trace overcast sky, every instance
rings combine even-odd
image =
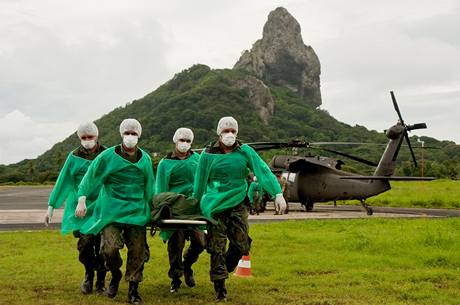
[[[26,158],[34,158],[75,131],[79,123],[94,120],[116,108],[147,94],[169,79],[176,73],[199,62],[214,68],[231,68],[244,49],[250,49],[253,43],[262,36],[262,28],[270,11],[282,5],[300,22],[304,43],[313,47],[321,62],[321,88],[323,103],[321,107],[340,120],[351,125],[359,124],[380,131],[395,123],[397,118],[392,106],[389,91],[394,90],[406,123],[426,122],[429,129],[414,133],[460,143],[460,49],[460,1],[388,0],[384,1],[354,0],[296,1],[246,0],[218,1],[214,0],[200,1],[136,1],[0,0],[0,164],[14,163]]]

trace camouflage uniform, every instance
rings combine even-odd
[[[242,256],[249,254],[251,239],[249,236],[248,215],[248,211],[247,207],[249,200],[246,196],[243,202],[234,207],[212,216],[217,222],[217,224],[209,224],[206,243],[207,247],[207,252],[211,255],[210,270],[210,279],[214,282],[220,280],[228,279],[228,273],[233,272]],[[208,153],[224,153],[221,149],[218,141],[212,147],[208,148]],[[240,143],[236,141],[234,148],[240,147]],[[226,247],[227,237],[229,241],[229,245],[226,252]]]
[[[211,281],[226,279],[228,278],[228,273],[234,271],[239,261],[243,255],[248,255],[250,250],[251,240],[249,236],[248,216],[248,212],[244,202],[235,207],[214,215],[214,219],[218,222],[214,225],[210,224],[208,228],[207,241],[207,251],[211,256],[211,264],[210,275]],[[227,236],[229,241],[229,246],[226,252],[226,246]]]
[[[85,266],[86,274],[94,274],[94,269],[97,273],[97,278],[99,283],[96,283],[96,286],[104,286],[104,281],[106,270],[103,258],[100,252],[101,240],[100,234],[96,235],[87,235],[83,234],[78,231],[74,231],[73,234],[75,238],[78,238],[77,244],[77,248],[79,252],[79,261]],[[76,150],[73,154],[81,158],[89,160],[93,160],[106,148],[103,146],[98,144],[97,143],[98,147],[95,152],[88,150],[81,146]]]
[[[184,270],[189,273],[193,273],[191,267],[197,261],[199,256],[205,250],[205,237],[203,232],[199,230],[175,230],[168,239],[168,254],[170,266],[168,273],[169,277],[177,282],[184,274]],[[166,159],[181,160],[174,151],[166,155]],[[182,260],[182,255],[186,240],[190,240],[190,244]],[[188,150],[187,158],[191,158],[192,152]],[[157,190],[155,191],[160,192],[165,190]],[[190,181],[191,185],[193,186],[193,181]],[[183,194],[188,196],[192,194]]]
[[[125,278],[126,281],[139,283],[143,280],[143,275],[144,263],[148,261],[150,256],[149,248],[146,239],[146,230],[145,226],[141,226],[125,224],[112,223],[104,228],[101,234],[101,251],[104,258],[106,267],[113,274],[119,275],[122,264],[122,260],[119,251],[126,244],[128,251]],[[125,159],[133,163],[138,162],[143,155],[139,149],[136,154],[132,155],[127,154],[123,149],[121,144],[114,149],[116,153]]]
[[[289,190],[288,183],[286,178],[282,176],[276,176],[278,183],[279,183],[283,193],[283,196],[286,202],[286,208],[285,213],[287,214],[289,211],[289,207],[288,203],[289,197]],[[278,211],[275,212],[278,213]]]
[[[168,238],[168,252],[170,267],[167,275],[171,278],[181,278],[184,274],[184,270],[190,271],[192,265],[197,261],[200,254],[205,249],[205,238],[202,231],[194,230],[177,230]],[[190,239],[190,245],[184,255],[182,261],[182,253],[185,246],[185,241]]]
[[[141,226],[122,224],[110,224],[102,231],[101,250],[107,269],[113,273],[118,273],[122,265],[122,260],[119,251],[126,244],[128,251],[125,276],[125,280],[131,282],[141,282],[143,279],[143,275],[144,263],[148,261],[150,255],[146,240],[146,232],[145,227]]]

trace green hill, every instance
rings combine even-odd
[[[286,88],[268,84],[275,103],[273,115],[266,124],[258,115],[255,106],[250,102],[247,90],[240,89],[234,83],[252,75],[242,70],[213,70],[204,65],[196,65],[177,74],[168,82],[139,100],[135,100],[123,107],[116,108],[96,121],[100,131],[100,142],[109,146],[120,143],[119,124],[124,118],[137,118],[143,126],[143,133],[138,145],[152,153],[158,153],[157,159],[173,148],[172,136],[177,127],[191,127],[195,134],[194,147],[202,147],[210,141],[216,139],[215,128],[220,117],[230,115],[235,117],[240,124],[239,137],[243,142],[288,140],[295,138],[303,138],[310,142],[319,141],[337,141],[386,143],[386,138],[383,133],[368,130],[361,126],[352,127],[336,120],[325,111],[313,108],[305,103],[305,99]],[[55,180],[68,153],[80,143],[75,133],[56,145],[35,160],[25,160],[9,166],[0,166],[0,183],[15,182],[42,182]],[[460,149],[452,142],[441,142],[431,138],[422,137],[426,145],[442,147],[436,151],[425,151],[425,175],[433,174],[446,177],[459,177]],[[341,149],[377,161],[383,150],[383,146],[361,146]],[[399,159],[402,164],[400,171],[406,174],[418,174],[417,170],[413,170],[409,162],[408,149],[403,149]],[[363,166],[352,162],[347,169],[354,170],[365,170]],[[276,152],[263,153],[266,160]]]

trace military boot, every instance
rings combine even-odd
[[[112,277],[107,290],[106,289],[105,293],[109,298],[114,298],[116,295],[118,291],[119,283],[122,277],[122,272],[118,269],[111,272],[112,273]]]
[[[194,287],[196,284],[193,275],[193,270],[189,267],[185,268],[184,269],[184,278],[185,282],[188,287]]]
[[[179,278],[176,277],[172,279],[170,288],[170,292],[172,293],[176,293],[180,287],[182,282]]]
[[[137,305],[142,303],[143,302],[142,299],[139,294],[138,289],[138,282],[129,282],[128,298],[128,302],[131,304]]]
[[[83,294],[89,294],[92,292],[93,288],[94,273],[94,269],[86,268],[84,280],[82,282],[80,287]]]
[[[219,302],[226,302],[227,291],[225,287],[225,281],[223,278],[222,280],[218,280],[214,281],[214,287],[216,294],[216,301]]]
[[[105,281],[106,271],[97,271],[97,277],[95,286],[96,290],[96,294],[98,294],[100,295],[104,293],[105,289]]]

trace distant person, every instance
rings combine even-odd
[[[62,220],[61,231],[64,235],[71,232],[78,238],[77,247],[79,254],[79,261],[85,266],[85,275],[80,287],[82,294],[90,294],[93,290],[94,273],[96,272],[97,278],[95,287],[98,294],[102,294],[104,291],[106,270],[104,264],[103,259],[100,253],[100,234],[92,235],[81,234],[79,231],[81,226],[87,218],[93,214],[94,202],[98,195],[98,189],[88,195],[87,202],[87,212],[85,218],[77,218],[74,213],[78,199],[77,194],[79,185],[88,168],[92,162],[105,148],[98,141],[98,128],[94,123],[90,122],[79,126],[77,132],[81,145],[77,148],[70,152],[60,173],[48,200],[48,211],[45,217],[45,226],[49,225],[53,215],[54,209],[59,208],[66,201]]]
[[[262,210],[263,190],[259,185],[258,181],[256,176],[254,176],[248,190],[248,197],[251,204],[250,207],[251,208],[250,213],[252,215],[256,214],[259,215],[259,214]]]
[[[195,174],[199,159],[199,154],[191,151],[191,147],[194,137],[192,130],[187,128],[178,128],[173,136],[173,140],[176,148],[160,161],[157,169],[156,180],[156,193],[171,192],[182,194],[188,197],[192,195]],[[200,254],[204,250],[205,244],[204,232],[198,230],[186,230],[164,231],[160,234],[164,240],[168,240],[168,252],[170,267],[168,274],[171,279],[170,293],[177,292],[180,287],[182,282],[180,278],[184,276],[185,283],[190,287],[195,287],[195,281],[193,275],[192,265],[197,261]],[[182,260],[182,255],[186,240],[190,240],[190,244]]]
[[[276,176],[276,178],[281,188],[283,196],[286,202],[286,208],[284,212],[286,214],[288,214],[289,210],[288,199],[289,201],[289,189],[287,179],[283,176],[282,175],[282,171],[280,170],[276,170],[275,174]],[[275,209],[275,215],[279,214],[283,214],[283,213],[276,209],[276,206]]]
[[[246,179],[250,169],[258,178],[259,184],[275,197],[275,202],[280,205],[281,209],[285,209],[285,202],[279,185],[267,165],[251,147],[246,144],[242,145],[236,140],[238,132],[238,122],[232,117],[224,117],[219,120],[217,128],[218,140],[209,146],[202,152],[196,173],[193,196],[200,201],[200,207],[204,217],[213,218],[217,223],[208,226],[207,243],[207,250],[211,256],[210,278],[214,285],[217,301],[225,301],[227,294],[225,283],[229,273],[235,269],[241,257],[249,254],[251,240],[248,234],[248,212],[244,202],[247,192],[248,186]],[[228,250],[226,251],[227,238],[229,242]]]
[[[136,119],[124,119],[120,126],[120,133],[123,143],[107,149],[94,160],[81,182],[78,193],[79,198],[75,214],[79,217],[84,217],[88,211],[86,203],[88,196],[101,187],[101,189],[93,214],[82,227],[81,231],[86,234],[101,234],[101,250],[107,269],[113,274],[105,295],[113,299],[117,294],[122,274],[120,270],[123,262],[119,252],[126,244],[128,249],[125,278],[129,283],[128,300],[129,304],[140,304],[142,299],[138,291],[138,285],[143,279],[144,264],[149,258],[149,251],[146,239],[146,230],[145,226],[150,217],[150,205],[154,192],[154,176],[151,158],[147,153],[138,147],[138,140],[142,132],[141,124]]]

